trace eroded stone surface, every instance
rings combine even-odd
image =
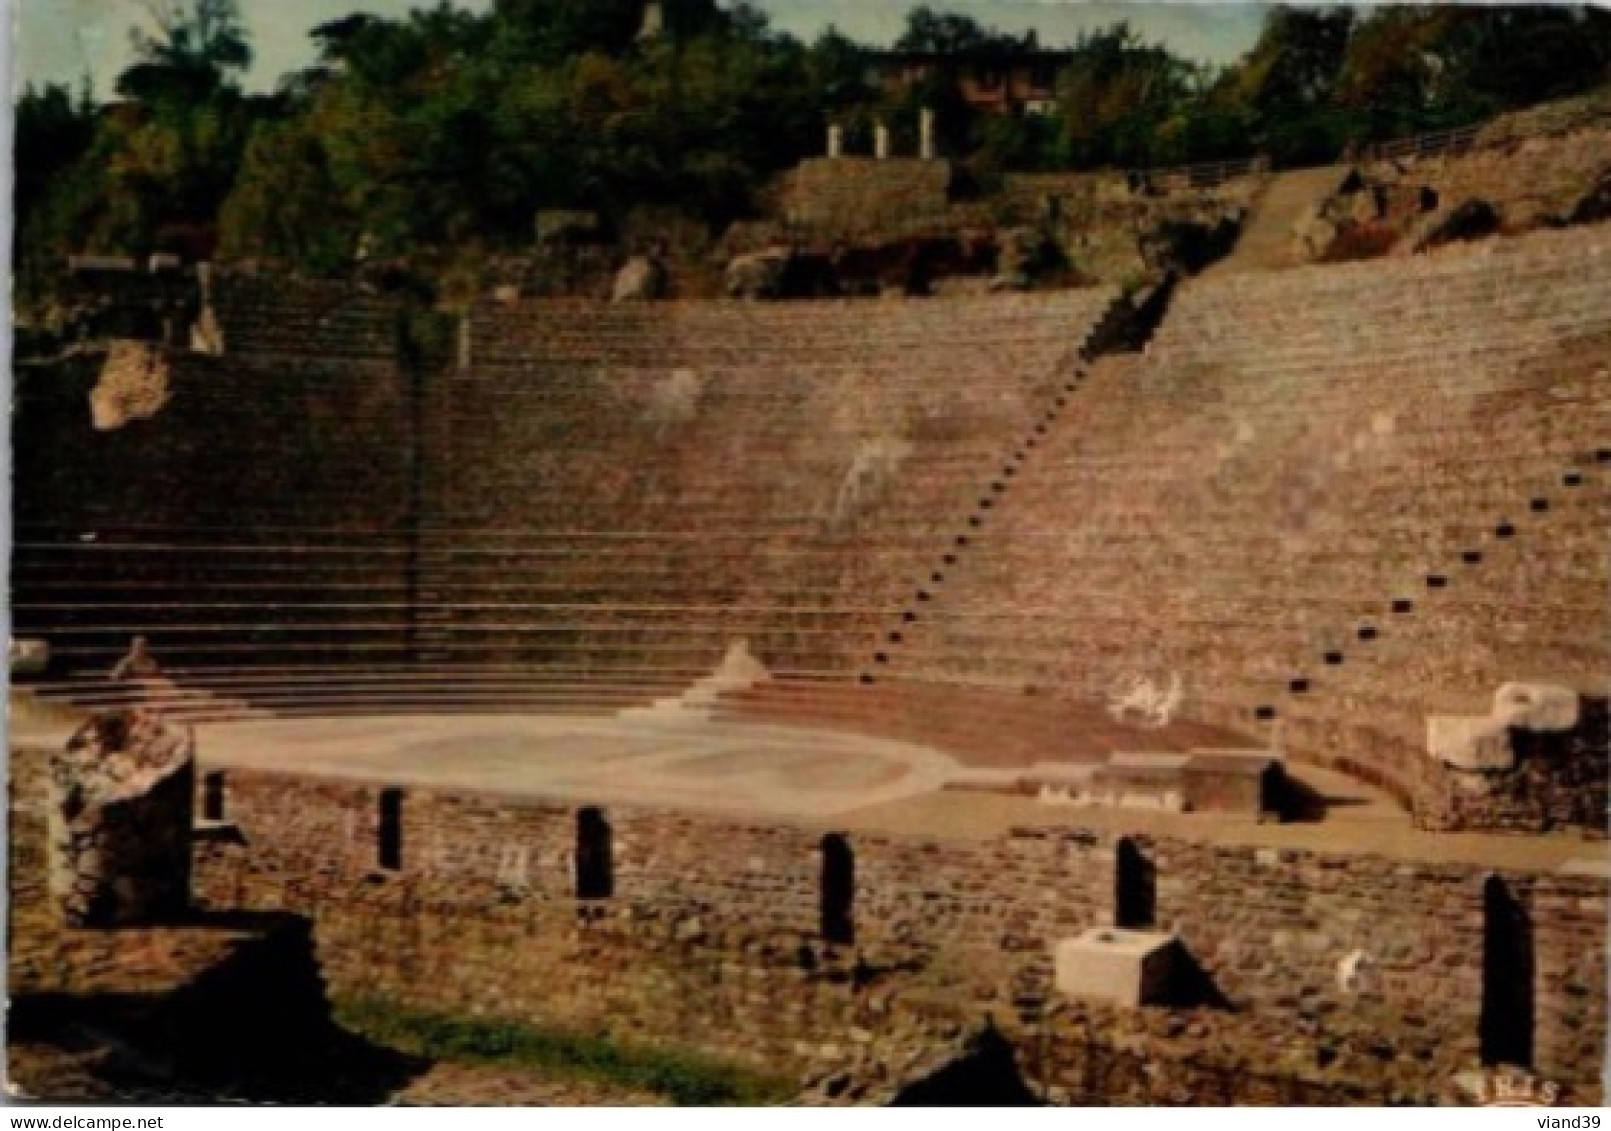
[[[1508,771],[1516,767],[1517,755],[1512,732],[1519,730],[1541,733],[1557,733],[1571,730],[1578,724],[1581,711],[1580,695],[1571,689],[1553,685],[1515,682],[1502,685],[1495,694],[1492,710],[1488,716],[1428,716],[1428,753],[1436,760],[1456,770],[1468,773]]]
[[[102,713],[83,726],[52,761],[49,790],[49,886],[69,924],[91,926],[133,925],[157,922],[184,911],[188,901],[193,781],[193,745],[186,737],[165,726],[156,712],[138,709]]]
[[[1495,694],[1492,717],[1510,726],[1523,728],[1537,732],[1557,732],[1569,730],[1578,724],[1581,712],[1580,696],[1575,690],[1557,685],[1513,682],[1502,685]]]
[[[114,431],[132,421],[151,418],[161,411],[171,397],[169,361],[161,346],[141,341],[120,340],[112,342],[97,385],[90,396],[93,425],[97,431]]]
[[[1516,757],[1510,739],[1509,728],[1503,721],[1485,716],[1428,716],[1428,751],[1433,758],[1446,765],[1465,772],[1497,771],[1510,769],[1515,765]]]
[[[632,258],[622,267],[615,277],[611,297],[613,302],[655,300],[665,297],[668,281],[665,266],[653,256],[640,255]]]

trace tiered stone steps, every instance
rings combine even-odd
[[[1242,275],[1187,283],[1145,359],[1104,357],[953,563],[929,604],[889,636],[884,667],[913,681],[1005,680],[1099,703],[1127,681],[1185,679],[1183,715],[1283,743],[1298,755],[1368,777],[1408,803],[1428,787],[1423,716],[1483,701],[1505,679],[1544,678],[1601,694],[1611,667],[1611,644],[1588,626],[1606,621],[1611,552],[1606,542],[1611,435],[1606,359],[1611,353],[1611,232],[1550,233],[1420,260]]]
[[[1252,213],[1230,255],[1208,268],[1203,275],[1215,277],[1252,271],[1262,271],[1295,266],[1299,261],[1293,250],[1295,227],[1299,220],[1337,192],[1350,171],[1348,166],[1337,165],[1285,171],[1271,177],[1253,206]]]

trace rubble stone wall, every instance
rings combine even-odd
[[[1255,177],[1238,178],[1213,187],[1152,192],[1135,191],[1121,174],[1050,173],[1009,175],[998,208],[1003,217],[1015,223],[1045,225],[1081,276],[1112,284],[1124,284],[1155,277],[1172,265],[1197,270],[1192,248],[1183,245],[1186,229],[1196,230],[1205,243],[1216,235],[1229,246],[1228,232],[1239,228],[1263,181]],[[1215,252],[1206,248],[1199,254],[1210,258]]]
[[[1397,224],[1412,238],[1435,224],[1466,200],[1482,199],[1494,207],[1504,227],[1518,231],[1532,228],[1549,219],[1565,219],[1593,186],[1611,170],[1611,130],[1601,123],[1553,136],[1521,137],[1460,154],[1375,160],[1362,166],[1363,181],[1375,196],[1375,208],[1362,203],[1355,218]],[[1429,188],[1437,194],[1436,208],[1418,220],[1413,209],[1404,215],[1397,206],[1422,188]],[[1408,251],[1413,240],[1402,246]]]
[[[781,205],[784,218],[789,223],[849,236],[874,232],[887,225],[898,225],[917,217],[943,217],[947,211],[953,170],[949,161],[892,158],[884,160],[863,157],[815,158],[803,162],[789,177],[783,189]]]
[[[194,768],[191,750],[183,737],[162,726],[155,715],[143,712],[116,712],[97,717],[52,761],[48,796],[49,886],[69,924],[88,926],[121,926],[159,923],[182,915],[188,909]],[[118,742],[105,737],[115,732]]]
[[[1117,842],[1109,833],[1026,829],[996,840],[945,841],[856,833],[846,835],[854,862],[853,943],[821,937],[823,830],[608,805],[615,886],[608,899],[573,898],[579,805],[404,791],[401,869],[379,870],[375,834],[381,786],[229,771],[226,802],[243,844],[210,843],[197,857],[198,892],[211,905],[303,911],[316,922],[321,961],[335,997],[385,997],[424,1007],[495,1014],[689,1044],[809,1078],[863,1058],[899,1061],[990,1019],[1039,1057],[1048,1085],[1063,1088],[1123,1053],[1145,1062],[1155,1048],[1204,1067],[1234,1103],[1301,1094],[1433,1102],[1457,1071],[1477,1066],[1484,981],[1484,868],[1135,837],[1133,845],[1156,869],[1155,921],[1177,934],[1227,1008],[1108,1014],[1052,998],[1050,952],[1056,940],[1113,920]],[[1500,877],[1530,916],[1537,1071],[1594,1103],[1604,1039],[1606,881],[1547,873]],[[1145,1099],[1139,1076],[1120,1065],[1126,1096]],[[1272,1092],[1270,1076],[1303,1082]]]

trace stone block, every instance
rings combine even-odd
[[[1427,716],[1427,749],[1432,758],[1455,769],[1468,772],[1503,771],[1514,767],[1516,758],[1508,727],[1503,721],[1484,716]]]
[[[9,659],[10,669],[13,675],[35,675],[44,673],[49,666],[50,650],[48,641],[39,639],[23,639],[13,638],[9,643]]]
[[[1543,732],[1558,732],[1572,729],[1578,724],[1580,713],[1580,697],[1575,690],[1555,685],[1514,682],[1502,685],[1494,696],[1493,718],[1508,726]]]
[[[161,411],[171,398],[171,361],[160,347],[141,341],[117,340],[112,342],[98,382],[90,397],[92,424],[97,431],[113,431],[132,421],[151,418]]]
[[[1074,938],[1058,941],[1054,951],[1056,989],[1066,996],[1133,1008],[1167,1000],[1178,953],[1178,939],[1171,933],[1102,927],[1089,930]]]

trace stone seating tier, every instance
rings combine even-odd
[[[226,355],[251,357],[288,356],[321,359],[394,361],[397,355],[399,303],[363,293],[343,284],[225,275],[212,284],[212,309],[224,337]]]
[[[961,528],[1024,434],[1074,376],[1078,348],[1113,301],[1113,291],[1095,289],[1048,295],[906,303],[660,304],[645,310],[562,302],[479,308],[469,316],[461,368],[444,402],[450,458],[436,484],[440,508],[466,525],[528,532],[523,550],[468,557],[444,547],[423,557],[421,588],[459,606],[493,571],[543,573],[544,592],[596,594],[597,606],[507,626],[501,642],[488,629],[499,613],[444,616],[429,638],[452,644],[477,639],[500,654],[517,639],[593,655],[601,626],[681,649],[724,633],[748,637],[764,662],[848,671],[915,586],[935,542]],[[631,588],[643,584],[678,611],[644,613]],[[568,640],[541,633],[539,624],[563,624]],[[567,547],[565,533],[597,532]]]
[[[1431,786],[1422,770],[1425,711],[1482,696],[1504,680],[1544,675],[1589,690],[1611,674],[1611,647],[1583,626],[1604,623],[1611,575],[1606,543],[1611,406],[1605,360],[1611,340],[1611,233],[1595,229],[1533,237],[1412,261],[1351,265],[1193,281],[1182,288],[1146,359],[1104,358],[1020,470],[963,558],[874,672],[961,681],[1000,678],[1100,698],[1126,679],[1185,680],[1184,713],[1244,729],[1263,723],[1260,707],[1304,730],[1301,735],[1325,740],[1312,754],[1388,783],[1402,799]]]
[[[117,656],[123,633],[145,631],[172,660],[227,670],[233,664],[358,660],[382,665],[428,653],[455,667],[495,658],[698,672],[739,633],[773,644],[773,659],[802,671],[848,670],[911,589],[937,531],[959,524],[1034,413],[1061,388],[1080,342],[1114,297],[1109,291],[943,304],[802,304],[797,307],[694,306],[647,313],[599,307],[583,318],[564,304],[470,318],[467,357],[490,353],[491,339],[514,338],[520,365],[550,377],[537,387],[511,382],[509,370],[466,368],[428,404],[469,440],[470,451],[453,445],[454,428],[428,433],[423,531],[402,540],[356,525],[230,539],[158,525],[148,536],[99,532],[91,546],[76,541],[85,523],[63,525],[25,545],[16,567],[25,589],[18,613],[30,626],[54,630],[62,659],[93,666]],[[868,446],[872,479],[905,478],[900,490],[871,490],[844,514],[844,484]],[[241,507],[244,527],[284,528],[306,494]],[[393,403],[343,406],[346,428],[396,433]],[[292,413],[311,388],[322,395],[340,386],[324,369],[287,392],[266,383],[261,396]],[[368,503],[368,484],[332,475],[317,493],[334,512]],[[666,364],[689,358],[706,374],[691,407]],[[229,409],[240,398],[207,385],[189,403]],[[669,382],[672,418],[648,420]],[[269,437],[254,437],[245,451],[268,456]],[[537,579],[536,591],[508,584],[517,577]]]
[[[14,434],[17,525],[82,533],[137,524],[153,530],[235,532],[288,525],[399,529],[407,521],[410,475],[405,438],[409,427],[406,394],[396,367],[389,363],[295,365],[183,354],[174,360],[165,402],[153,417],[110,431],[96,431],[85,403],[101,374],[95,361],[20,375]]]
[[[871,686],[784,679],[723,697],[716,717],[775,724],[813,726],[931,744],[971,766],[1021,766],[1043,761],[1097,762],[1111,754],[1133,749],[1142,740],[1152,749],[1184,751],[1206,745],[1222,745],[1240,740],[1239,736],[1219,727],[1185,722],[1138,736],[1137,727],[1114,722],[1101,703],[1003,689],[897,680]]]

